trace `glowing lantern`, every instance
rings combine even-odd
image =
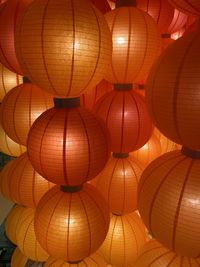
[[[200,4],[199,0],[169,0],[169,4],[170,3],[174,6],[179,10],[183,12],[183,13],[196,15],[199,16],[200,14]]]
[[[155,267],[182,267],[180,266],[189,267],[196,267],[200,266],[200,259],[196,258],[196,259],[184,257],[180,256],[169,250],[163,246],[155,240],[152,240],[145,244],[138,258],[134,264],[134,267],[150,267],[148,266]]]
[[[25,267],[25,266],[27,262],[28,258],[23,254],[22,253],[18,247],[14,250],[14,251],[12,255],[11,262],[11,266],[14,267]]]
[[[109,3],[108,4],[107,0],[100,0],[102,1],[96,0],[90,0],[104,15],[105,13],[110,11],[111,9]]]
[[[45,261],[49,256],[45,250],[41,247],[36,238],[34,228],[34,220],[35,210],[31,208],[25,208],[23,212],[21,213],[16,231],[17,244],[19,248],[22,252],[25,255],[30,259],[36,261]]]
[[[23,81],[22,76],[18,75],[19,74],[14,73],[5,67],[1,64],[0,65],[0,101],[1,103],[4,96],[5,96],[8,91],[9,91],[14,87],[22,83]]]
[[[130,156],[136,159],[140,162],[145,166],[146,166],[152,161],[156,158],[161,155],[161,145],[159,139],[153,134],[147,143],[138,150],[135,151],[130,153]]]
[[[173,20],[172,20],[170,25],[169,26],[167,30],[167,33],[174,33],[178,31],[182,28],[183,28],[187,21],[188,15],[185,14],[176,9],[175,8],[174,13]]]
[[[156,24],[154,20],[145,12],[134,7],[119,7],[105,14],[106,19],[110,28],[112,34],[113,44],[112,60],[109,69],[105,74],[105,78],[112,83],[136,83],[146,78],[151,67],[153,63],[158,56],[160,52],[161,43],[160,39],[160,35]]]
[[[13,201],[20,205],[34,208],[36,207],[40,199],[54,184],[49,182],[37,173],[33,168],[27,156],[27,153],[23,153],[20,157],[9,163],[4,167],[0,174],[0,190],[3,195]]]
[[[106,127],[99,118],[84,108],[71,106],[79,104],[79,98],[74,99],[67,99],[63,100],[68,107],[69,108],[58,108],[58,106],[43,113],[36,121],[30,130],[27,146],[28,148],[28,155],[35,170],[48,180],[54,183],[62,185],[79,185],[95,177],[103,168],[106,163],[110,153],[109,146],[109,138]],[[58,100],[59,103],[55,102],[55,105],[61,105],[62,100]]]
[[[197,122],[200,115],[200,108],[199,103],[200,101],[199,86],[200,54],[199,55],[200,39],[199,31],[184,36],[172,44],[170,46],[160,57],[152,69],[149,75],[146,86],[146,102],[151,116],[156,127],[165,135],[173,141],[193,149],[200,149],[200,144],[199,140],[200,132],[200,124]]]
[[[146,143],[150,137],[152,133],[152,125],[151,120],[148,113],[145,102],[143,97],[138,94],[133,90],[115,90],[108,93],[99,99],[95,106],[94,110],[97,115],[103,120],[104,120],[109,130],[111,137],[111,151],[118,153],[127,153],[134,150],[138,149]]]
[[[143,173],[139,183],[138,194],[138,209],[143,220],[151,234],[165,246],[179,254],[188,257],[199,257],[200,253],[200,234],[199,229],[200,211],[199,207],[200,199],[200,194],[199,190],[200,182],[200,161],[199,152],[183,148],[182,151],[175,151],[167,153],[158,158],[148,165]]]
[[[31,126],[36,119],[42,113],[49,108],[53,106],[53,100],[52,96],[48,94],[35,85],[30,83],[25,83],[14,88],[6,94],[2,102],[1,107],[0,117],[2,126],[10,138],[19,144],[26,145],[27,137],[29,131]]]
[[[66,187],[64,186],[60,187],[56,186],[49,190],[41,199],[36,209],[35,220],[35,233],[42,247],[52,256],[59,259],[70,262],[82,261],[83,259],[96,251],[106,237],[109,225],[109,209],[104,199],[97,190],[91,184],[85,184],[82,186]]]
[[[112,215],[111,219],[108,233],[106,238],[100,249],[102,254],[108,263],[119,266],[132,266],[132,265],[138,256],[140,250],[146,241],[146,235],[145,228],[139,216],[138,216],[136,212],[120,216]]]
[[[79,96],[84,90],[95,87],[102,79],[107,69],[110,62],[110,58],[112,47],[110,32],[103,15],[89,1],[83,0],[61,0],[57,1],[51,0],[34,1],[26,10],[17,28],[16,35],[16,48],[18,59],[25,74],[32,82],[45,89],[56,96],[69,97]]]
[[[176,40],[183,36],[185,32],[185,27],[182,28],[178,31],[172,34],[171,33],[171,38],[174,40]]]
[[[19,19],[24,11],[24,9],[33,1],[31,0],[10,0],[5,3],[4,3],[1,9],[0,22],[0,48],[1,46],[0,53],[0,62],[10,70],[19,74],[22,74],[22,72],[17,59],[16,56],[14,40],[14,35],[16,28],[17,23],[16,23]]]

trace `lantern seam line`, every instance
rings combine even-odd
[[[130,218],[131,220],[131,216],[132,215],[128,214],[127,219],[127,223],[130,227],[132,231],[135,241],[136,247],[136,254],[138,258],[139,251],[138,248],[139,248],[138,241],[136,237],[135,229],[133,227],[129,220]],[[138,227],[138,222],[137,225]],[[140,226],[139,227],[140,229]]]
[[[109,254],[108,258],[109,258],[108,262],[111,263],[112,263],[112,245],[114,241],[113,240],[115,233],[114,235],[116,224],[117,224],[118,216],[114,215],[112,215],[116,217],[115,218],[114,224],[112,228],[111,238],[110,239]],[[108,233],[109,231],[111,226],[110,224],[109,228]],[[107,237],[106,238],[107,240]]]
[[[124,151],[123,147],[124,143],[123,145],[124,141],[123,143],[124,139],[124,123],[125,125],[124,119],[125,121],[124,117],[125,101],[125,93],[126,92],[122,91],[122,110],[121,117],[122,115],[121,122],[121,127],[120,131],[121,129],[120,133],[121,131],[120,140],[120,152]]]
[[[72,183],[69,180],[67,169],[68,169],[67,166],[67,150],[68,148],[66,144],[67,140],[68,128],[70,127],[68,127],[70,112],[71,110],[66,108],[65,111],[65,116],[63,126],[63,138],[62,145],[63,147],[62,152],[62,156],[63,168],[64,182],[68,185]]]

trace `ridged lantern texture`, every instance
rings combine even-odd
[[[16,30],[16,52],[23,71],[28,78],[34,83],[56,96],[69,97],[79,96],[84,90],[95,87],[102,79],[108,67],[110,60],[112,47],[111,36],[108,26],[101,12],[97,9],[88,0],[62,0],[58,1],[50,0],[45,0],[41,1],[34,1],[27,9]]]
[[[146,102],[151,116],[156,127],[166,136],[175,142],[183,145],[192,149],[200,149],[199,135],[200,133],[200,124],[197,122],[200,115],[200,111],[199,100],[200,102],[199,85],[200,57],[199,51],[200,41],[199,31],[191,33],[179,39],[170,46],[160,57],[150,72],[146,86]]]
[[[198,16],[200,15],[200,4],[199,0],[169,0],[170,5],[171,4],[178,9],[184,13],[189,14],[195,15]]]
[[[135,151],[130,153],[130,155],[133,160],[136,159],[144,166],[146,166],[152,161],[156,158],[161,155],[161,145],[159,139],[153,134],[146,144],[139,149]]]
[[[100,254],[96,253],[95,253],[86,258],[82,261],[77,263],[73,263],[73,264],[65,262],[61,260],[57,260],[51,257],[49,257],[49,258],[44,265],[44,267],[107,267],[107,264],[104,259]]]
[[[14,35],[18,21],[25,9],[32,1],[33,0],[10,0],[5,3],[4,3],[1,8],[0,13],[0,48],[1,46],[0,53],[0,62],[5,66],[12,71],[22,75],[22,71],[16,56],[14,39]]]
[[[28,158],[27,153],[24,153],[19,157],[6,165],[3,169],[0,174],[0,190],[3,195],[8,198],[12,201],[20,205],[35,208],[41,198],[54,184],[49,182],[37,173],[33,168]]]
[[[3,66],[5,65],[0,64],[0,102],[2,102],[3,98],[6,94],[9,91],[13,88],[17,86],[22,83],[23,83],[23,79],[22,76],[18,75],[19,74],[14,73],[5,67]]]
[[[174,9],[174,14],[173,19],[170,24],[167,30],[167,33],[171,33],[171,34],[176,32],[180,30],[182,29],[180,28],[183,28],[187,21],[188,15],[187,15],[176,9]]]
[[[174,7],[171,5],[170,5],[168,1],[164,0],[137,0],[137,8],[138,8],[148,13],[155,21],[161,33],[166,33],[168,29],[168,28],[171,23],[173,19],[174,13]]]
[[[9,91],[4,98],[1,105],[0,116],[2,126],[9,137],[16,142],[25,146],[27,141],[27,136],[31,126],[36,119],[42,113],[53,106],[53,97],[35,85],[31,83],[26,83],[18,86]]]
[[[199,209],[200,195],[199,191],[200,181],[200,159],[197,159],[187,156],[180,151],[174,151],[165,154],[155,160],[145,169],[139,182],[138,195],[138,209],[143,220],[147,228],[154,237],[169,249],[174,251],[179,254],[188,257],[199,257],[200,253],[200,236],[199,227],[200,213]]]
[[[121,7],[113,10],[104,15],[106,19],[112,34],[113,46],[112,58],[110,66],[108,71],[106,72],[105,79],[113,83],[136,83],[146,78],[153,63],[158,56],[160,52],[161,45],[160,34],[157,27],[156,23],[150,15],[143,11],[134,7]]]
[[[138,183],[143,170],[143,166],[136,161],[134,161],[129,157],[119,158],[120,154],[118,157],[111,156],[108,162],[102,172],[94,179],[91,182],[101,193],[109,205],[110,211],[115,214],[120,215],[127,213],[134,212],[137,208],[137,193]]]
[[[15,206],[14,206],[8,215],[6,219],[5,229],[6,233],[6,235],[9,239],[10,241],[16,245],[17,245],[17,239],[16,237],[17,233],[17,229],[20,221],[21,215],[24,211],[26,208],[22,206],[18,205],[17,205]]]
[[[111,218],[109,229],[107,236],[104,242],[100,248],[100,251],[104,257],[107,262],[112,265],[120,266],[133,266],[134,262],[138,256],[140,250],[146,241],[146,235],[145,228],[139,216],[138,216],[136,212],[120,216],[112,215]]]
[[[89,111],[82,107],[75,108],[52,108],[42,114],[35,122],[30,130],[27,144],[28,150],[28,155],[35,170],[48,180],[54,183],[62,185],[79,185],[95,177],[103,168],[106,163],[110,153],[110,147],[109,136],[105,126],[98,117],[94,115]]]
[[[134,267],[150,267],[148,266],[155,267],[199,267],[200,265],[200,259],[196,258],[198,259],[189,258],[178,255],[166,248],[155,240],[151,240],[147,243],[146,243],[142,249],[140,254],[134,265]]]
[[[35,233],[41,245],[52,257],[66,261],[71,262],[81,261],[97,250],[104,240],[108,231],[110,216],[107,204],[96,188],[89,184],[84,184],[81,189],[75,192],[65,192],[61,191],[59,186],[56,186],[48,191],[41,199],[36,209],[35,220]]]
[[[153,133],[159,140],[160,141],[161,149],[161,154],[163,154],[167,152],[173,151],[177,149],[177,144],[172,141],[169,139],[164,135],[155,127]]]
[[[121,90],[119,91],[115,90],[108,93],[99,99],[95,106],[94,112],[105,122],[107,126],[111,136],[111,151],[118,153],[127,153],[131,151],[136,150],[143,146],[147,142],[150,137],[152,133],[152,123],[147,110],[145,102],[143,97],[138,94],[133,90]]]
[[[34,227],[34,223],[35,209],[29,208],[25,208],[21,215],[19,219],[19,222],[16,231],[17,244],[19,248],[22,252],[25,255],[30,259],[36,261],[46,261],[49,256],[47,252],[41,247],[37,239],[36,238]]]
[[[27,263],[28,259],[20,250],[18,247],[16,247],[12,255],[11,260],[11,266],[14,267],[25,267],[26,263]]]

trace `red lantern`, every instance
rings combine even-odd
[[[170,3],[176,7],[178,9],[183,12],[187,14],[190,14],[199,16],[200,14],[200,4],[199,0],[169,0],[169,4]]]
[[[173,33],[177,32],[178,31],[182,29],[180,28],[183,28],[187,21],[188,15],[187,15],[176,9],[175,8],[174,13],[173,20],[171,22],[167,30],[167,32],[172,34]]]

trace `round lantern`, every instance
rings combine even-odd
[[[200,4],[199,0],[169,0],[169,4],[170,3],[174,6],[179,10],[187,14],[190,14],[199,16],[200,14]]]
[[[132,266],[134,262],[138,256],[140,250],[146,241],[146,233],[145,228],[139,216],[138,216],[136,212],[120,216],[112,215],[111,219],[108,233],[106,238],[100,249],[101,252],[107,262],[113,265],[122,266]]]
[[[35,210],[31,208],[25,208],[23,212],[21,213],[16,231],[17,244],[19,248],[22,252],[25,255],[30,259],[36,261],[46,261],[49,256],[46,251],[42,248],[36,238],[35,233],[34,226],[34,222]]]
[[[115,90],[108,93],[99,99],[95,106],[95,112],[106,124],[111,136],[111,151],[118,153],[127,153],[134,150],[138,149],[146,143],[150,137],[152,133],[152,123],[147,110],[145,102],[143,97],[138,94],[133,90]]]
[[[13,208],[8,215],[6,219],[6,226],[5,224],[6,235],[12,242],[13,243],[17,245],[17,237],[16,239],[17,231],[17,227],[18,227],[21,215],[24,212],[25,208],[25,207],[17,205],[13,207]]]
[[[191,33],[177,40],[162,54],[152,69],[148,78],[146,86],[146,100],[149,111],[155,125],[162,133],[175,142],[183,145],[192,149],[200,149],[199,134],[200,136],[200,124],[197,123],[200,115],[200,108],[199,104],[200,98],[199,89],[200,53],[199,55],[200,37],[198,30],[197,32]]]
[[[19,19],[27,6],[33,1],[31,0],[10,0],[5,3],[4,3],[1,9],[0,20],[0,48],[1,46],[0,53],[0,62],[13,72],[15,72],[22,75],[22,71],[17,59],[16,56],[14,40],[14,35],[16,28],[17,23],[16,23]]]
[[[79,96],[84,90],[95,87],[102,79],[108,67],[110,61],[112,46],[110,32],[103,15],[88,0],[61,0],[57,1],[51,0],[34,1],[26,10],[21,21],[18,25],[16,33],[16,48],[18,59],[25,74],[32,82],[45,89],[56,96],[69,97]]]
[[[27,146],[28,148],[28,155],[33,166],[42,176],[53,183],[65,185],[79,185],[95,177],[103,168],[106,163],[110,153],[109,138],[105,125],[94,115],[89,111],[82,107],[66,108],[57,108],[55,107],[43,113],[35,122],[30,130]],[[70,101],[75,101],[78,99],[68,99],[67,104],[69,107]]]
[[[25,153],[13,161],[7,164],[3,169],[0,174],[0,190],[3,195],[13,201],[20,205],[34,208],[36,207],[40,199],[54,184],[50,183],[36,172],[33,168],[27,156],[27,153]]]
[[[22,76],[18,75],[19,74],[14,73],[5,67],[1,64],[0,65],[0,101],[1,103],[4,96],[5,96],[8,91],[9,91],[14,87],[22,83],[23,81]]]
[[[168,29],[168,28],[171,23],[173,19],[174,13],[174,9],[172,5],[170,5],[168,1],[164,0],[137,0],[137,7],[142,10],[146,12],[151,16],[153,17],[153,18],[156,22],[159,28],[161,33],[166,33]]]
[[[161,149],[161,154],[165,154],[164,153],[172,151],[177,150],[177,145],[179,145],[175,143],[169,139],[164,135],[155,127],[153,133],[159,140],[160,141]]]
[[[57,260],[51,257],[47,260],[44,266],[45,267],[107,267],[107,264],[104,259],[100,254],[96,253],[92,255],[91,255],[83,260],[83,261],[75,263],[70,264],[70,263],[65,262],[61,260]]]
[[[176,32],[180,30],[182,29],[180,28],[183,28],[187,21],[188,15],[187,15],[176,9],[174,9],[174,14],[173,19],[170,24],[166,32],[171,34]]]
[[[180,256],[169,250],[163,246],[155,240],[150,240],[149,242],[144,245],[141,252],[134,265],[134,267],[150,267],[148,266],[155,267],[183,267],[181,266],[188,267],[199,267],[200,265],[200,259],[196,259],[184,257]]]
[[[12,255],[11,260],[11,266],[14,267],[25,267],[25,266],[27,262],[28,258],[23,254],[22,253],[18,247],[16,247]]]
[[[6,94],[3,100],[1,105],[0,116],[2,126],[9,137],[16,142],[25,146],[27,141],[27,136],[31,126],[36,119],[42,113],[49,108],[53,106],[53,99],[51,95],[46,93],[41,89],[35,85],[31,83],[25,83],[14,88]]]
[[[133,159],[137,159],[138,161],[142,163],[143,166],[146,166],[152,161],[156,158],[161,155],[161,145],[159,139],[153,134],[147,143],[138,150],[135,151],[130,153],[130,155]]]
[[[115,214],[119,215],[132,212],[137,209],[137,192],[138,182],[142,173],[143,167],[136,161],[131,159],[128,155],[122,154],[114,154],[109,160],[107,164],[101,173],[94,179],[91,182],[102,194],[105,199],[109,205],[110,211]]]
[[[199,226],[200,214],[199,210],[200,194],[199,190],[200,182],[200,165],[199,152],[192,151],[183,147],[182,151],[175,151],[167,153],[158,158],[148,165],[143,173],[139,183],[138,194],[138,207],[141,217],[152,235],[165,246],[179,254],[188,257],[199,257],[200,253],[200,237]]]
[[[43,248],[52,256],[59,259],[70,262],[75,262],[80,261],[87,257],[92,253],[96,251],[106,237],[109,225],[109,209],[104,199],[95,187],[89,184],[85,184],[81,186],[68,187],[64,186],[56,186],[49,190],[41,199],[36,209],[35,220],[35,232],[38,240]]]
[[[108,70],[105,75],[105,79],[106,79],[112,83],[136,83],[146,78],[153,63],[160,53],[161,41],[160,34],[158,30],[157,26],[154,20],[145,12],[141,10],[134,7],[121,7],[113,10],[105,14],[105,17],[112,33],[113,45],[112,60]]]

